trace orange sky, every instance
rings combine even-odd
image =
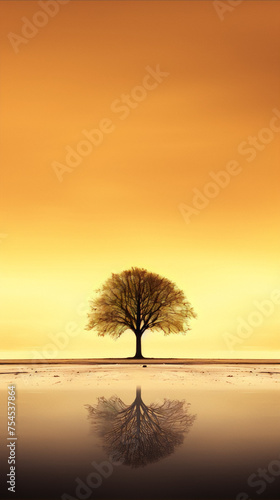
[[[174,280],[183,289],[198,315],[188,336],[164,336],[147,332],[143,338],[143,355],[170,357],[279,357],[280,304],[271,302],[271,293],[279,287],[279,195],[280,77],[279,54],[280,3],[273,1],[246,1],[224,13],[221,21],[212,1],[71,1],[65,2],[10,1],[0,1],[2,42],[1,53],[1,215],[0,238],[1,270],[1,357],[31,357],[39,353],[43,357],[105,357],[134,355],[135,340],[131,332],[116,341],[84,331],[85,317],[80,311],[93,291],[111,274],[135,266],[144,267]],[[186,213],[193,204],[194,190],[207,191],[211,173],[225,170],[230,161],[236,161],[238,175],[230,177],[228,185],[209,201],[207,206],[187,217]],[[74,169],[66,163],[66,147],[77,149],[84,138],[83,130],[97,129],[106,118],[111,130]],[[256,309],[255,301],[269,300],[270,313],[250,316]],[[248,327],[243,339],[237,331],[239,323],[249,318],[259,326]],[[75,322],[81,329],[71,337],[64,332],[69,322]],[[68,168],[59,179],[54,170],[54,161]],[[116,111],[126,96],[131,100],[127,111]],[[158,67],[165,75],[157,80],[150,74]],[[53,17],[41,10],[48,4]],[[27,27],[33,19],[42,27]],[[258,137],[253,146],[247,143]],[[143,90],[143,80],[149,88]]]

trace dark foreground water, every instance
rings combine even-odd
[[[7,493],[6,404],[1,406],[1,450],[1,498],[48,500],[98,499],[111,500],[154,499],[163,500],[250,499],[280,499],[280,400],[278,391],[191,389],[176,384],[165,388],[165,382],[158,380],[154,386],[133,384],[129,389],[120,385],[118,390],[103,386],[63,390],[36,389],[20,391],[17,397],[18,414],[17,421],[16,472],[16,493]],[[5,397],[2,390],[1,402]]]

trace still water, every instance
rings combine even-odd
[[[6,499],[50,500],[97,499],[111,500],[154,499],[162,500],[251,499],[275,500],[280,497],[280,400],[278,391],[256,390],[221,390],[189,388],[178,383],[165,387],[164,381],[158,380],[156,384],[133,383],[123,386],[121,382],[113,387],[101,383],[83,388],[53,390],[41,387],[19,391],[17,398],[17,432],[16,493],[8,494],[5,486],[7,470],[7,451],[5,437],[1,440],[1,498]],[[1,405],[1,432],[5,429],[6,407]]]

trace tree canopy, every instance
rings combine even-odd
[[[139,268],[133,268],[118,274],[113,274],[102,286],[97,292],[96,298],[91,301],[91,308],[87,330],[95,329],[100,336],[109,335],[114,338],[119,338],[128,328],[136,334],[137,344],[138,357],[142,357],[141,348],[141,336],[147,329],[152,331],[161,330],[166,335],[173,333],[186,333],[189,329],[189,319],[197,317],[192,307],[181,290],[172,282],[166,278]]]

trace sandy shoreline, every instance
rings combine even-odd
[[[167,386],[179,386],[188,390],[197,390],[201,389],[214,390],[259,390],[264,391],[280,389],[280,369],[279,364],[232,364],[213,364],[205,363],[189,365],[179,364],[174,365],[152,364],[142,361],[141,365],[135,363],[128,365],[117,364],[111,365],[100,364],[96,365],[88,364],[28,364],[23,365],[17,364],[8,364],[0,366],[0,389],[6,390],[7,384],[11,383],[16,384],[18,388],[29,390],[52,389],[79,390],[94,387],[102,387],[117,390],[119,386],[128,386],[132,384],[147,386],[156,386],[163,383]]]

